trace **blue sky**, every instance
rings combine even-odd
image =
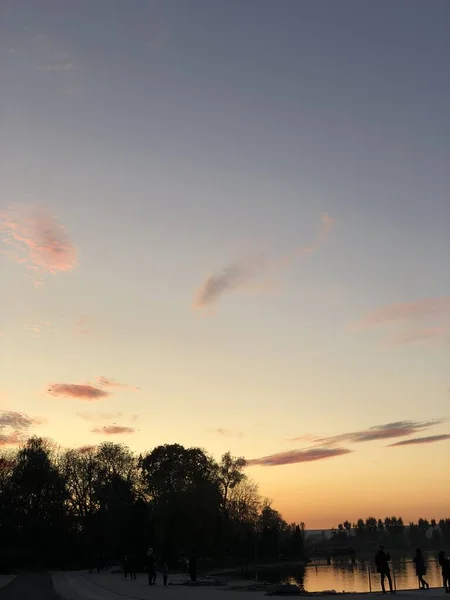
[[[138,449],[169,441],[203,445],[216,454],[228,449],[252,459],[305,447],[307,443],[285,441],[302,435],[331,436],[393,422],[439,420],[428,434],[447,435],[449,391],[450,276],[444,262],[449,253],[450,79],[448,75],[450,5],[443,1],[225,1],[12,1],[4,1],[0,66],[2,92],[0,153],[2,240],[12,232],[11,211],[19,205],[22,217],[40,205],[35,234],[67,232],[67,249],[77,250],[77,259],[58,263],[54,276],[43,259],[38,288],[26,276],[27,266],[9,253],[0,255],[4,307],[0,343],[3,408],[46,419],[36,430],[64,444],[79,445],[101,441],[77,412],[88,410],[108,427],[111,413],[136,432],[116,438]],[[285,498],[297,498],[290,486],[278,491],[287,471],[312,483],[335,476],[335,465],[366,464],[385,451],[388,464],[423,463],[441,496],[450,490],[439,478],[440,457],[430,466],[433,451],[449,452],[445,441],[384,450],[375,443],[346,456],[274,467],[255,466],[248,470],[289,515],[298,516]],[[197,289],[230,265],[252,264],[236,290],[228,286],[206,313],[192,307]],[[139,393],[123,387],[94,405],[66,395],[46,393],[54,384],[97,385],[100,375],[141,388]],[[338,516],[316,508],[312,498],[303,520],[321,525]],[[407,479],[398,500],[400,510],[415,483]],[[369,498],[362,496],[347,511],[364,511]],[[333,225],[321,238],[321,218],[327,213]],[[307,256],[300,249],[316,244],[315,251]]]

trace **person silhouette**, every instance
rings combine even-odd
[[[377,571],[380,575],[381,581],[382,592],[386,594],[385,583],[385,577],[388,581],[391,594],[396,592],[393,589],[392,580],[390,570],[389,562],[391,558],[389,553],[385,551],[384,546],[381,546],[375,555],[375,560]]]
[[[189,561],[189,573],[191,581],[196,582],[197,578],[197,558],[195,553],[193,553],[190,558]]]
[[[450,593],[450,559],[445,557],[445,551],[440,551],[438,555],[438,562],[441,567],[442,571],[443,585],[446,593]]]
[[[147,554],[147,561],[148,577],[148,581],[149,585],[154,585],[156,582],[156,557],[154,553],[152,548],[149,548]]]
[[[424,576],[427,572],[425,559],[420,548],[417,548],[415,557],[412,559],[415,564],[416,575],[417,575],[419,582],[419,589],[429,589],[429,584],[424,580]]]

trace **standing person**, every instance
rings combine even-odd
[[[189,573],[191,581],[195,582],[198,579],[196,578],[197,572],[197,560],[196,555],[197,554],[193,553],[190,558],[189,561]]]
[[[154,585],[156,582],[156,558],[155,556],[152,548],[149,548],[147,552],[147,559],[148,579],[149,585]]]
[[[419,589],[429,589],[429,584],[424,580],[424,576],[427,572],[425,559],[420,548],[417,548],[415,557],[412,559],[415,564],[416,575],[417,575],[419,582]]]
[[[168,564],[165,562],[163,562],[162,567],[163,582],[164,586],[167,586],[168,578]]]
[[[128,555],[125,555],[124,558],[123,564],[123,568],[124,578],[127,579],[127,576],[129,572],[129,559]],[[130,573],[130,577],[131,579],[131,575]]]
[[[128,570],[130,574],[130,579],[136,580],[136,557],[134,553],[131,553],[128,557]]]
[[[379,550],[375,555],[375,562],[377,567],[377,571],[380,575],[381,581],[382,592],[386,594],[385,583],[385,577],[388,581],[391,594],[396,592],[393,589],[392,580],[390,570],[389,562],[391,558],[389,553],[385,551],[384,546],[380,546]]]
[[[445,557],[445,551],[440,551],[438,555],[438,560],[440,567],[441,565],[442,571],[443,585],[446,593],[450,593],[450,559]]]

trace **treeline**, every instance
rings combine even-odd
[[[331,539],[332,543],[338,543],[344,545],[351,545],[357,549],[362,549],[383,544],[390,548],[414,548],[419,546],[423,548],[436,549],[450,544],[450,518],[437,520],[433,519],[429,520],[421,518],[416,522],[410,522],[405,524],[403,518],[394,516],[382,519],[373,517],[361,518],[354,523],[348,521],[338,524],[337,528],[333,528]]]
[[[262,560],[281,553],[292,556],[303,556],[303,526],[286,523],[278,512],[259,494],[257,485],[244,474],[245,460],[226,452],[218,463],[201,448],[186,448],[177,444],[159,446],[137,457],[126,445],[106,442],[94,447],[60,450],[49,440],[33,437],[16,451],[7,451],[0,455],[0,564],[3,569],[13,566],[45,566],[57,568],[78,568],[99,562],[115,563],[128,552],[144,558],[147,547],[152,546],[172,564],[182,555],[195,552],[198,556],[219,559],[226,557],[238,561]]]

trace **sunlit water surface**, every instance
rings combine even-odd
[[[362,562],[353,564],[349,561],[326,565],[317,565],[311,564],[306,567],[296,567],[292,565],[287,565],[278,568],[264,569],[259,570],[257,574],[258,579],[274,583],[284,582],[297,584],[306,591],[313,592],[333,589],[339,592],[358,592],[381,591],[380,577],[374,564]],[[418,581],[415,571],[414,563],[409,558],[391,561],[391,574],[396,589],[419,589]],[[427,565],[427,572],[425,579],[433,588],[442,586],[441,570],[436,560],[428,560]],[[386,580],[386,590],[388,585]]]

